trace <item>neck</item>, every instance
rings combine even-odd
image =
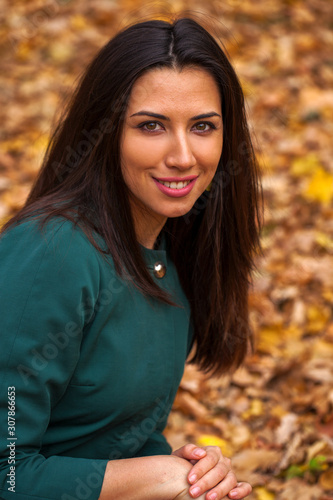
[[[141,204],[130,196],[129,198],[134,225],[137,241],[143,246],[148,249],[153,249],[156,241],[159,235],[167,220],[167,216],[160,215],[153,212],[149,211],[149,209]]]
[[[157,239],[161,231],[165,224],[167,219],[166,217],[160,220],[156,218],[146,217],[139,217],[135,216],[134,219],[135,230],[138,242],[143,246],[149,249],[153,249]]]
[[[136,229],[137,238],[139,243],[143,246],[148,249],[153,249],[155,245],[157,239],[164,225],[164,223],[154,230],[151,228],[149,228],[149,232],[147,231],[141,231]]]

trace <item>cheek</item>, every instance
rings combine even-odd
[[[121,159],[122,165],[124,165],[127,169],[131,167],[135,161],[136,157],[135,156],[135,148],[133,144],[133,141],[125,141],[122,145],[121,152]]]
[[[164,154],[163,149],[158,141],[153,142],[142,139],[139,140],[135,138],[135,139],[126,141],[123,145],[121,153],[122,162],[128,170],[142,170],[156,166],[162,159]]]
[[[220,144],[215,143],[211,144],[206,143],[202,147],[197,150],[197,159],[208,175],[209,174],[214,175],[217,169],[221,156],[222,152],[222,148]]]

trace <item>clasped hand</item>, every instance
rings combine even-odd
[[[252,489],[251,485],[246,482],[237,482],[236,476],[231,467],[231,462],[229,458],[223,456],[219,447],[213,446],[198,447],[192,444],[187,444],[171,454],[187,460],[193,465],[189,472],[187,477],[188,481],[191,485],[186,493],[176,499],[197,498],[208,500],[221,500],[227,496],[231,499],[242,499],[251,493]],[[190,496],[186,496],[189,492]]]

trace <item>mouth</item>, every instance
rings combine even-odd
[[[168,188],[175,189],[181,189],[187,186],[191,181],[181,181],[177,182],[173,181],[172,182],[164,181],[157,180],[157,181]]]
[[[184,178],[154,178],[154,180],[166,187],[172,189],[178,190],[182,189],[186,187],[194,180],[199,176],[193,175],[192,176],[188,176]]]
[[[159,178],[159,179],[152,177],[156,185],[162,193],[168,196],[177,198],[185,196],[190,193],[198,177],[197,175],[194,175],[183,178]]]

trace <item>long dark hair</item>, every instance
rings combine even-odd
[[[205,191],[188,214],[176,219],[169,219],[163,229],[184,290],[190,302],[195,335],[194,352],[191,361],[207,372],[221,373],[236,367],[243,361],[252,338],[248,317],[248,291],[255,253],[260,249],[259,236],[261,219],[259,174],[247,124],[242,90],[234,70],[220,46],[210,34],[193,19],[181,18],[172,23],[156,20],[148,21],[133,25],[119,33],[103,47],[88,67],[73,96],[66,113],[60,121],[49,144],[40,173],[23,208],[3,227],[3,231],[29,217],[39,217],[42,225],[55,216],[62,216],[80,225],[96,248],[103,253],[97,241],[96,233],[104,239],[118,273],[126,272],[141,291],[148,296],[170,303],[171,299],[154,281],[147,270],[136,238],[127,189],[121,173],[120,154],[120,140],[124,115],[133,84],[146,71],[156,67],[181,68],[191,66],[204,67],[214,78],[221,94],[223,122],[223,151],[210,191]]]

